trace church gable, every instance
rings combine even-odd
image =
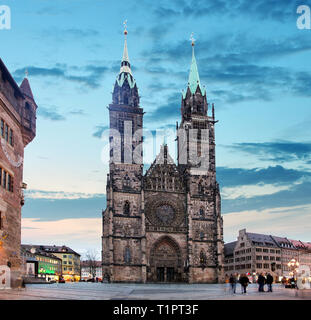
[[[185,187],[184,180],[177,167],[170,155],[169,156],[167,145],[162,145],[160,152],[157,156],[155,160],[147,171],[144,177],[144,190],[165,191],[181,192],[185,192]]]

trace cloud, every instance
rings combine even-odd
[[[32,218],[39,219],[42,221],[50,221],[64,219],[87,218],[97,218],[101,216],[101,211],[106,207],[106,196],[102,194],[70,193],[54,191],[27,190],[25,193],[25,204],[23,207],[22,216],[25,218]]]
[[[82,109],[75,109],[71,110],[68,114],[75,116],[85,116],[86,114],[84,110]]]
[[[264,184],[285,185],[289,185],[294,183],[300,180],[305,177],[311,177],[311,172],[303,171],[292,169],[287,169],[282,166],[279,165],[275,166],[270,166],[266,168],[257,168],[249,169],[239,168],[217,167],[217,179],[222,187],[234,187],[238,186]]]
[[[240,211],[251,210],[263,210],[276,208],[311,204],[311,184],[310,180],[307,180],[294,184],[289,188],[268,194],[254,196],[249,198],[243,197],[233,199],[222,199],[222,213],[236,212]]]
[[[225,242],[235,241],[238,235],[238,231],[245,228],[249,232],[260,233],[277,236],[281,236],[304,241],[310,241],[311,227],[310,221],[311,219],[311,204],[305,205],[286,207],[278,207],[259,210],[247,210],[232,212],[223,215],[224,223],[224,234]]]
[[[47,108],[40,106],[40,108],[38,108],[38,115],[46,119],[48,119],[54,121],[61,121],[66,120],[66,118],[55,110],[56,109],[52,108],[53,107]]]
[[[311,142],[298,142],[284,141],[280,140],[280,141],[271,142],[253,143],[237,143],[228,147],[236,150],[241,151],[248,154],[253,154],[257,156],[260,160],[265,161],[285,162],[294,161],[298,160],[308,162],[311,158]]]
[[[260,184],[256,185],[244,185],[236,187],[223,187],[221,193],[223,199],[230,199],[232,200],[240,198],[244,198],[246,199],[264,195],[271,195],[273,194],[281,191],[290,189],[290,186],[279,186],[268,184],[264,184],[258,185]]]
[[[176,0],[165,4],[162,3],[154,7],[153,12],[158,18],[165,19],[188,17],[198,18],[212,16],[212,17],[219,16],[223,19],[227,18],[231,19],[242,15],[249,18],[263,20],[272,20],[280,22],[284,22],[292,18],[296,18],[296,9],[299,4],[306,4],[306,1],[281,1],[276,4],[275,1],[267,0],[259,0],[251,2],[247,0],[215,0],[211,1],[201,0],[194,0],[190,1],[180,0]]]
[[[266,38],[255,36],[249,36],[244,33],[230,34],[217,33],[212,35],[202,35],[196,46],[196,53],[201,82],[216,85],[221,83],[221,89],[213,88],[212,92],[217,98],[226,102],[235,103],[245,101],[259,100],[266,101],[271,100],[286,88],[289,93],[299,96],[311,97],[311,73],[307,71],[302,72],[286,67],[270,64],[273,60],[311,50],[311,45],[302,35],[285,37],[280,39]],[[185,63],[190,63],[191,55],[187,41],[175,41],[157,43],[151,48],[142,52],[143,57],[148,57],[143,71],[149,74],[158,74],[165,78],[161,83],[151,83],[150,88],[155,90],[165,88],[170,88],[170,82],[181,88],[187,83],[188,71],[183,67]],[[224,84],[231,86],[223,90]],[[175,82],[180,81],[180,85]]]
[[[77,192],[73,192],[53,191],[49,191],[37,190],[31,189],[33,190],[28,190],[24,191],[26,198],[31,199],[79,199],[86,199],[96,197],[101,197],[104,195],[100,194],[94,194]]]
[[[109,129],[109,126],[107,125],[98,125],[95,130],[97,130],[93,133],[93,137],[100,138],[101,138],[104,131]]]
[[[147,114],[145,118],[145,121],[160,122],[167,119],[176,118],[180,116],[180,112],[181,94],[177,94],[176,93],[169,95],[167,98],[167,103],[157,108],[153,111]]]
[[[51,77],[56,79],[60,79],[77,83],[81,84],[93,89],[100,87],[100,81],[105,74],[111,70],[111,68],[106,66],[90,65],[83,67],[71,67],[64,65],[58,64],[51,68],[45,67],[27,66],[23,68],[18,69],[13,72],[13,75],[19,83],[23,79],[26,69],[31,77]],[[72,74],[73,71],[79,72],[81,74]]]
[[[66,245],[81,254],[82,252],[91,248],[100,250],[101,246],[100,242],[102,229],[102,217],[96,218],[83,218],[61,219],[53,221],[43,221],[37,218],[22,218],[22,243],[25,244],[60,245]]]

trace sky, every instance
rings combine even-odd
[[[240,229],[246,228],[249,232],[272,234],[311,242],[311,63],[311,30],[297,28],[297,7],[302,4],[311,6],[311,1],[243,0],[150,1],[58,0],[2,0],[1,4],[9,6],[11,10],[11,30],[0,30],[0,56],[19,85],[27,69],[32,90],[38,106],[37,119],[37,137],[25,149],[24,180],[27,184],[26,202],[22,210],[22,243],[67,245],[82,254],[89,249],[96,249],[100,258],[102,225],[101,213],[105,206],[105,189],[108,166],[105,155],[107,144],[101,136],[108,125],[108,106],[112,99],[111,92],[120,67],[124,41],[123,21],[127,20],[129,57],[141,98],[140,104],[144,109],[144,127],[151,130],[162,129],[173,130],[180,117],[181,91],[186,88],[191,59],[190,33],[194,32],[196,57],[201,82],[206,88],[208,101],[215,104],[217,122],[216,129],[216,151],[217,179],[221,188],[225,242],[234,241]],[[162,141],[159,137],[154,151],[148,154],[147,165],[153,160]],[[175,152],[174,143],[169,141],[170,154]]]

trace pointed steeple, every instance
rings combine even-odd
[[[194,41],[192,44],[192,59],[191,63],[189,76],[188,81],[188,85],[192,93],[193,93],[196,91],[198,84],[200,87],[200,80],[198,71],[197,64],[194,51]]]
[[[30,85],[28,80],[26,76],[20,86],[20,90],[21,88],[22,93],[31,99],[34,100],[34,99]]]
[[[119,73],[117,76],[113,91],[113,102],[116,104],[122,104],[135,107],[139,106],[139,98],[137,85],[132,73],[130,64],[129,59],[127,44],[127,35],[128,33],[126,27],[126,23],[125,21],[124,38],[125,36],[124,43],[124,47],[122,59]]]
[[[125,40],[124,38],[124,46],[123,55],[121,63],[120,74],[123,72],[128,73],[131,75],[132,75],[128,53],[127,42],[127,35],[128,33],[126,29],[124,31]]]
[[[191,38],[192,52],[192,58],[189,75],[187,88],[189,88],[191,93],[193,94],[196,92],[198,85],[200,89],[203,96],[205,94],[205,90],[204,87],[201,86],[198,69],[194,51],[195,41],[192,34],[190,40]],[[185,99],[186,93],[186,92],[184,92],[183,96]]]

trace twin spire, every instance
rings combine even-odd
[[[127,44],[127,33],[128,35],[127,28],[127,24],[126,26],[127,21],[127,19],[124,23],[124,38],[125,36],[124,42],[124,46],[123,55],[121,63],[120,74],[123,72],[128,73],[131,75],[132,75],[128,53]]]
[[[198,85],[200,89],[203,96],[204,94],[205,96],[205,88],[201,86],[198,70],[197,64],[194,51],[195,41],[195,40],[193,37],[193,33],[192,33],[190,38],[192,47],[192,58],[189,75],[187,88],[189,88],[191,93],[193,94],[196,92]],[[186,93],[184,93],[184,99],[186,95]]]
[[[189,75],[187,89],[190,89],[191,94],[195,94],[198,87],[200,88],[202,95],[205,95],[206,91],[204,87],[201,85],[200,80],[194,49],[195,44],[195,40],[192,33],[190,38],[192,47],[192,58]],[[120,80],[125,78],[124,74],[130,74],[130,86],[134,85],[135,81],[132,74],[129,58],[127,44],[127,33],[128,35],[127,26],[127,19],[124,23],[124,48],[123,53],[120,70],[118,77],[119,81],[123,83],[124,82]],[[183,99],[186,95],[186,92],[183,93]]]

